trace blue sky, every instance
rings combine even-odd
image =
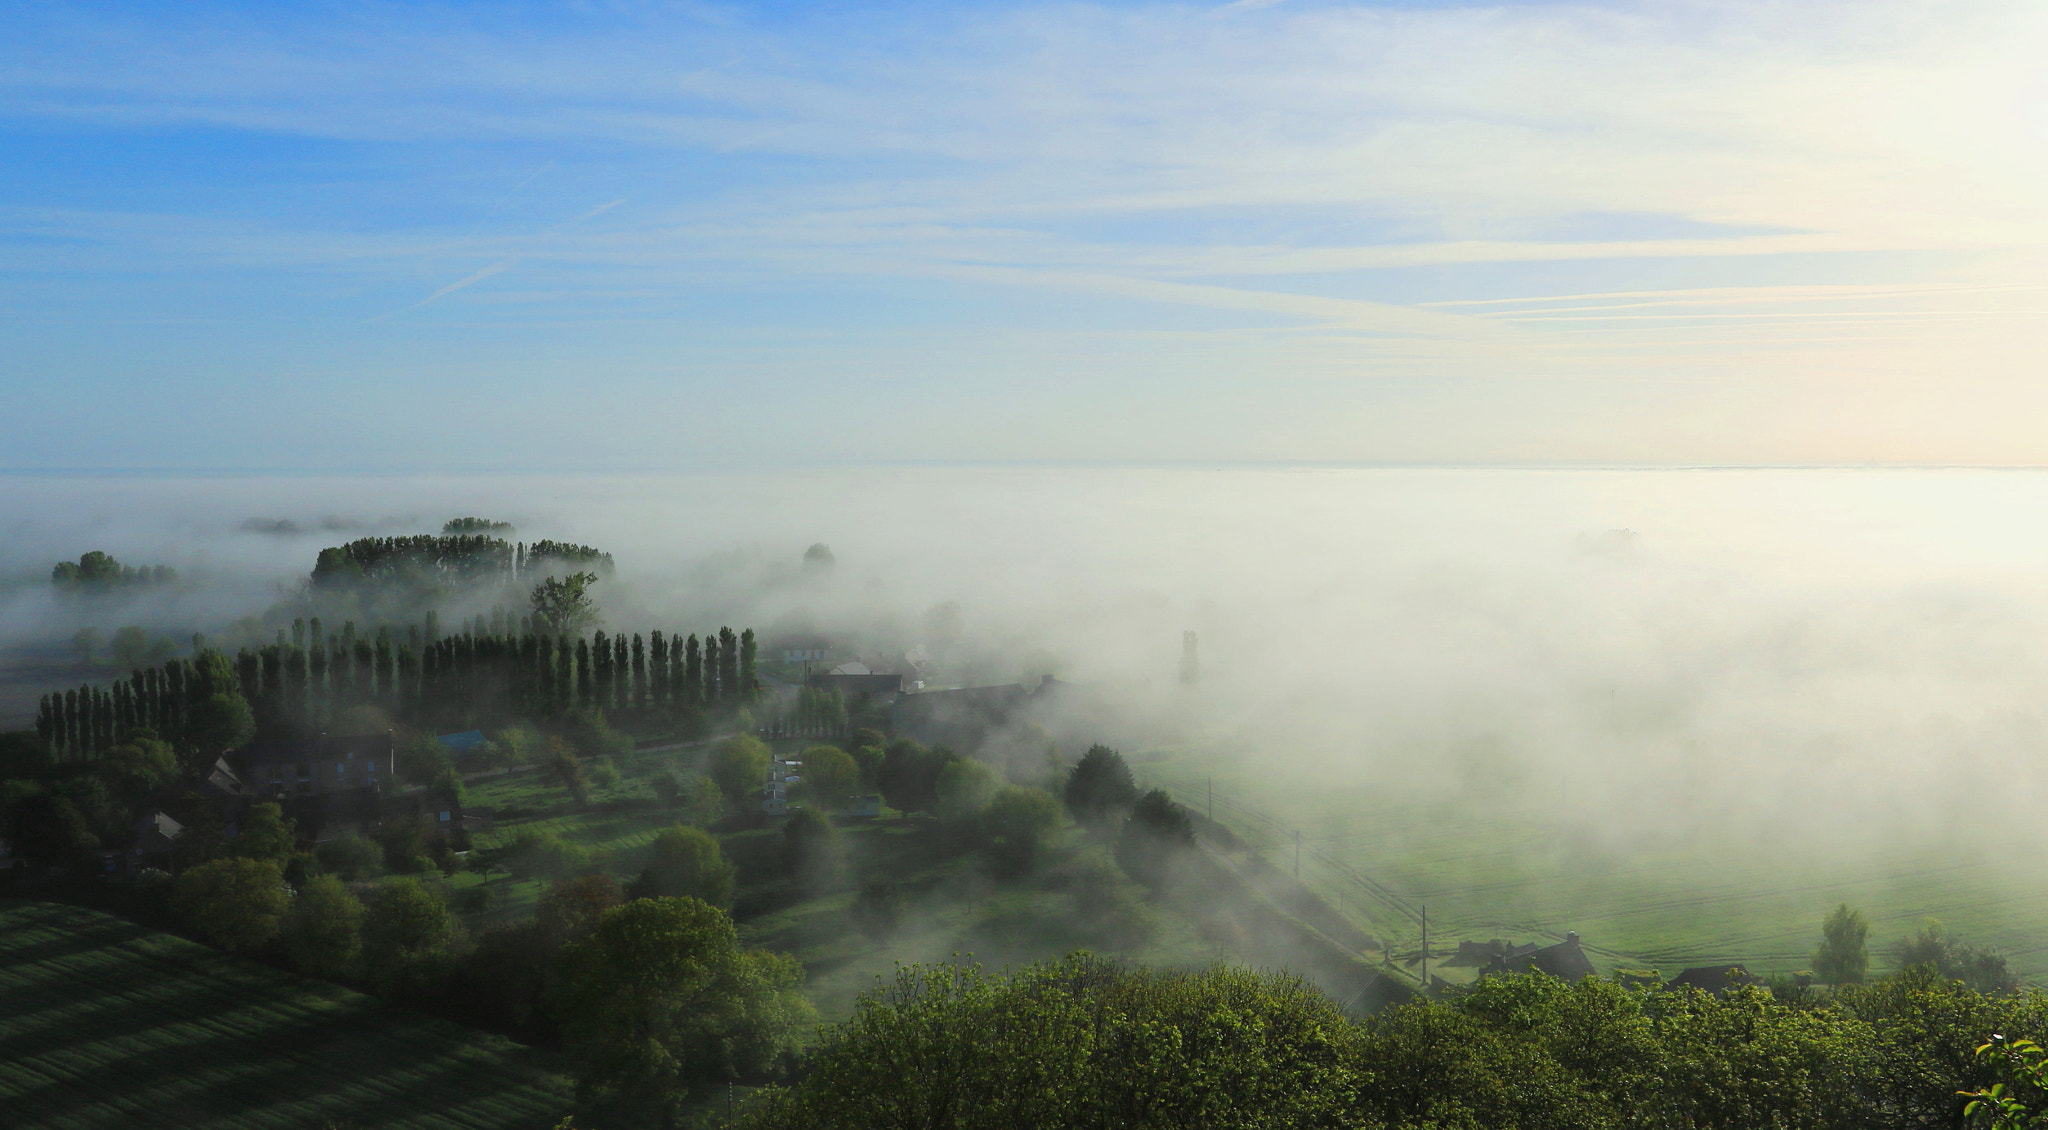
[[[4,468],[583,469],[910,460],[2048,463],[2040,353],[2048,115],[2039,9],[1999,3],[1357,5],[1292,1],[1261,4],[14,5],[0,12],[0,455]]]

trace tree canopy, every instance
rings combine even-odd
[[[1860,982],[1864,979],[1868,966],[1867,937],[1870,926],[1862,913],[1842,903],[1824,919],[1821,944],[1813,957],[1814,974],[1821,982],[1836,984]]]
[[[271,861],[245,858],[222,858],[199,864],[178,877],[172,898],[172,907],[190,927],[221,948],[246,952],[257,950],[276,936],[291,902],[279,866]]]
[[[720,908],[730,906],[736,869],[726,858],[718,841],[702,829],[686,826],[672,826],[657,833],[650,844],[648,861],[629,891],[632,898],[669,897],[691,897]]]
[[[536,627],[544,632],[563,637],[578,637],[598,624],[599,618],[590,589],[599,579],[594,573],[578,572],[562,578],[546,577],[534,586],[528,598]]]
[[[560,956],[560,985],[556,998],[566,1051],[585,1087],[614,1089],[659,1105],[669,1106],[698,1084],[759,1078],[794,1052],[798,1038],[816,1018],[800,991],[802,968],[786,956],[741,948],[731,920],[718,909],[692,897],[635,900],[604,913],[587,938],[565,947]]]
[[[1091,747],[1069,772],[1064,789],[1063,799],[1077,821],[1085,826],[1101,829],[1112,827],[1130,810],[1138,795],[1134,779],[1122,755],[1113,749],[1098,744]]]

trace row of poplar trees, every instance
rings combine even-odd
[[[473,619],[447,635],[431,611],[423,624],[406,627],[402,639],[386,627],[360,635],[352,621],[328,634],[319,618],[294,621],[289,637],[280,629],[276,643],[256,649],[242,648],[231,662],[214,651],[144,669],[104,687],[90,685],[42,696],[36,730],[62,760],[93,759],[143,727],[185,748],[188,704],[200,690],[208,698],[224,688],[248,703],[258,733],[284,737],[318,730],[338,712],[359,705],[377,706],[396,719],[427,728],[482,727],[522,718],[548,721],[577,708],[602,710],[640,726],[688,726],[694,719],[735,712],[754,698],[756,643],[752,629],[680,637],[659,631],[567,638],[533,630],[531,618],[498,613]],[[193,673],[201,667],[223,674],[204,682]]]

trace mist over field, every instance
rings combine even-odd
[[[519,538],[580,541],[614,553],[619,572],[598,590],[607,619],[622,628],[816,630],[868,651],[923,645],[939,659],[944,686],[1058,678],[1088,686],[1107,713],[1083,724],[1128,747],[1201,751],[1276,798],[1350,790],[1544,814],[1602,852],[1791,844],[1854,851],[1920,837],[2020,852],[2042,838],[2029,814],[2043,794],[2042,688],[2048,685],[2048,540],[2035,519],[2048,505],[2048,474],[1986,471],[1119,470],[977,467],[602,478],[12,478],[1,480],[0,627],[10,654],[57,647],[82,625],[216,634],[265,608],[306,575],[319,548],[370,533],[435,532],[446,518],[472,514],[515,522]],[[183,584],[111,609],[53,602],[47,570],[90,549],[179,569]],[[1186,688],[1176,678],[1183,630],[1199,633],[1202,679]],[[839,564],[825,577],[805,575],[799,558],[811,542],[830,544]]]

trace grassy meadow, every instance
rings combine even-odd
[[[1213,780],[1215,819],[1239,834],[1278,868],[1292,868],[1295,832],[1301,833],[1301,882],[1406,959],[1421,943],[1415,912],[1427,906],[1433,954],[1455,948],[1457,941],[1497,938],[1548,943],[1575,929],[1599,968],[1651,968],[1669,976],[1686,967],[1740,962],[1761,975],[1808,970],[1823,916],[1842,901],[1863,911],[1871,923],[1872,973],[1891,970],[1890,948],[1929,917],[1941,920],[1955,937],[1999,949],[2021,980],[2048,984],[2048,905],[2037,897],[2040,881],[1964,838],[1910,840],[1835,850],[1734,833],[1682,842],[1645,836],[1618,844],[1539,809],[1448,800],[1417,800],[1373,782],[1326,782],[1314,789],[1287,789],[1220,759],[1191,754],[1156,754],[1135,759],[1140,779],[1202,812]]]
[[[428,1130],[489,1130],[553,1127],[571,1109],[568,1089],[530,1049],[456,1025],[407,1013],[333,984],[292,975],[98,912],[59,904],[0,900],[0,1114],[0,1124],[15,1130],[74,1130],[143,1126],[293,1130],[401,1128]]]

